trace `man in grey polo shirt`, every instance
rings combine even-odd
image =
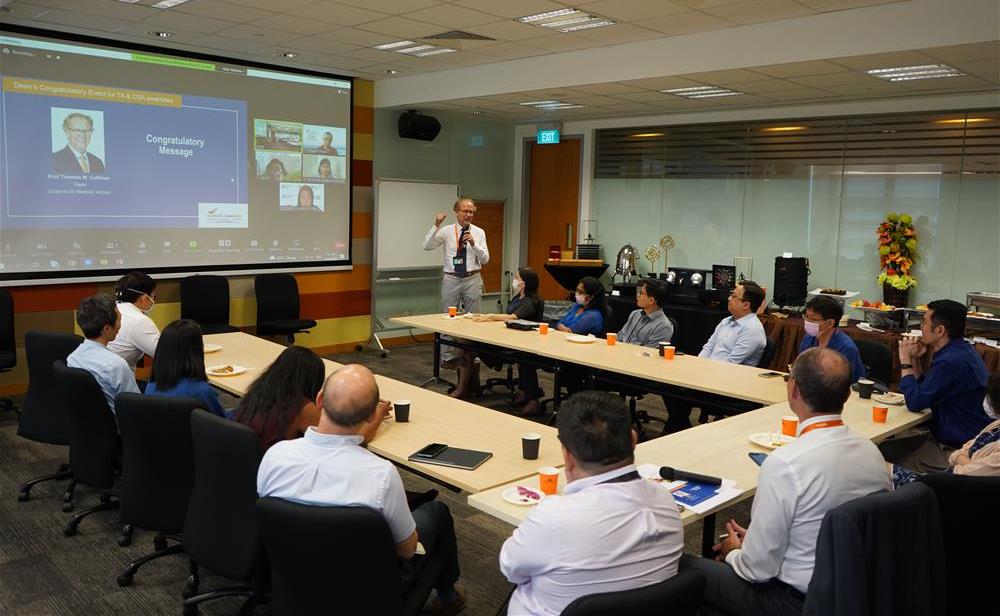
[[[667,297],[667,290],[663,283],[654,279],[645,279],[639,283],[636,293],[636,303],[638,308],[631,313],[626,322],[617,335],[618,341],[627,343],[656,348],[660,342],[669,342],[673,335],[673,325],[663,312],[662,307]]]

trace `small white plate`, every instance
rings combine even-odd
[[[874,394],[871,398],[881,403],[889,405],[902,405],[905,401],[903,394],[891,392],[889,392],[882,394]]]
[[[205,369],[208,376],[222,377],[239,375],[247,371],[247,368],[239,365],[230,364],[228,365],[220,365],[208,367]],[[231,368],[231,371],[221,371],[225,368]]]
[[[858,322],[857,325],[858,329],[869,332],[884,332],[884,330],[873,327],[866,322]]]
[[[547,496],[538,489],[527,486],[519,485],[504,490],[501,495],[504,500],[512,504],[523,506],[532,506],[537,504]],[[536,499],[527,496],[523,495],[520,490],[531,493],[539,498]]]
[[[596,342],[597,338],[592,335],[588,335],[570,334],[566,338],[569,342],[580,343],[584,344]]]
[[[775,449],[778,447],[789,444],[795,440],[794,438],[783,434],[775,433],[755,433],[749,437],[751,442],[767,449]]]
[[[222,345],[211,343],[206,343],[202,346],[204,346],[204,353],[207,354],[217,352],[223,349]]]

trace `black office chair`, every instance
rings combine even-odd
[[[257,514],[262,538],[270,561],[273,586],[273,611],[275,616],[329,613],[331,592],[337,597],[336,612],[344,614],[416,615],[424,604],[436,575],[423,570],[420,578],[428,580],[422,589],[409,589],[405,598],[401,593],[399,563],[387,522],[381,514],[367,507],[326,507],[302,505],[275,498],[263,498],[257,502]],[[440,569],[444,562],[432,554],[422,566]]]
[[[995,534],[986,530],[993,523],[1000,508],[1000,477],[972,476],[941,473],[922,476],[917,480],[934,490],[941,518],[946,576],[947,602],[947,614],[974,614],[982,611],[983,589],[991,588],[996,577],[991,567],[970,566],[969,552],[973,547],[985,554],[1000,552],[1000,543]]]
[[[770,337],[767,337],[765,347],[761,357],[756,366],[756,367],[765,369],[770,366],[776,353],[776,344],[774,339]]]
[[[208,275],[194,275],[182,279],[180,284],[181,304],[181,318],[194,320],[199,324],[204,334],[230,333],[240,331],[229,323],[230,301],[228,280],[224,276]]]
[[[190,415],[191,436],[194,454],[195,478],[183,531],[185,552],[190,556],[190,575],[184,593],[184,612],[186,616],[196,614],[198,603],[230,596],[247,596],[239,614],[247,614],[267,599],[262,585],[266,579],[266,566],[256,520],[256,477],[261,458],[260,442],[256,434],[245,425],[219,417],[199,408]],[[199,565],[217,574],[242,583],[199,594]]]
[[[892,380],[892,365],[893,361],[891,349],[888,345],[874,340],[854,339],[862,361],[866,369],[868,378],[874,381],[883,388],[888,389],[888,385]]]
[[[627,387],[620,393],[627,398],[629,412],[637,431],[640,440],[645,440],[646,436],[646,427],[651,423],[655,421],[663,424],[665,430],[667,424],[666,420],[651,415],[645,410],[641,410],[637,409],[637,402],[644,398],[645,392],[640,389]],[[679,325],[678,321],[669,315],[665,315],[672,326],[672,331],[671,340],[678,340]]]
[[[32,330],[25,333],[25,352],[29,376],[28,390],[23,404],[18,430],[19,436],[41,443],[68,446],[71,440],[70,407],[64,405],[57,389],[52,364],[58,360],[63,360],[82,343],[83,338],[69,333]],[[30,499],[30,490],[36,485],[47,481],[71,479],[63,496],[63,511],[71,511],[74,488],[76,484],[68,464],[61,464],[57,472],[32,479],[21,485],[17,499],[23,502]]]
[[[17,364],[13,298],[9,290],[0,287],[0,373],[12,370]],[[5,397],[0,399],[0,406],[3,410],[19,412],[12,398]]]
[[[123,467],[119,515],[122,526],[118,544],[124,547],[130,544],[134,527],[155,531],[154,552],[131,562],[117,579],[119,586],[129,586],[138,568],[149,561],[184,551],[181,536],[194,483],[194,457],[191,439],[191,412],[203,404],[198,399],[122,393],[116,397],[115,405],[123,455]],[[175,541],[175,545],[168,545],[168,540]]]
[[[609,614],[627,614],[631,616],[661,616],[665,614],[672,616],[695,616],[701,603],[705,584],[704,573],[694,569],[688,569],[662,582],[641,588],[623,591],[594,594],[578,598],[571,603],[562,611],[561,616],[605,616]]]
[[[70,453],[70,464],[75,480],[80,484],[100,490],[100,504],[75,514],[63,530],[66,536],[74,536],[83,518],[97,512],[118,509],[119,503],[114,487],[120,450],[120,445],[114,416],[98,383],[91,373],[82,369],[69,367],[60,359],[52,365],[56,385],[64,404],[69,410],[71,430]]]
[[[317,326],[316,320],[300,319],[300,306],[298,286],[294,277],[290,274],[263,274],[255,277],[255,293],[257,305],[257,335],[263,336],[284,335],[289,345],[294,343],[294,335]]]
[[[713,401],[721,396],[707,395],[699,414],[699,422],[704,423],[707,417],[723,417],[742,413],[755,408],[759,408],[759,404],[748,403],[733,399],[720,400],[718,404]],[[773,360],[777,350],[775,340],[767,336],[765,347],[760,358],[755,367],[765,369],[769,367]]]
[[[510,393],[512,402],[516,394],[516,388],[519,382],[514,376],[514,366],[518,361],[516,352],[505,352],[501,349],[496,349],[496,353],[492,353],[500,362],[497,371],[506,368],[506,374],[504,378],[488,378],[485,383],[481,386],[480,391],[492,390],[493,387],[500,386],[506,387]],[[535,314],[530,316],[528,320],[539,322],[544,322],[544,313],[545,301],[540,299],[538,309]]]

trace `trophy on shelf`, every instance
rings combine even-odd
[[[648,247],[645,252],[645,257],[650,263],[650,274],[655,274],[655,267],[661,255],[661,250],[657,245],[653,244]]]
[[[675,239],[670,235],[663,235],[659,241],[659,246],[661,247],[664,260],[664,266],[663,271],[668,272],[668,252],[675,247]]]

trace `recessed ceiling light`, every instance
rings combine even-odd
[[[638,138],[648,138],[664,136],[665,133],[661,132],[649,132],[647,133],[639,133],[630,135],[631,137]]]
[[[963,75],[965,74],[952,67],[942,64],[929,64],[927,65],[921,65],[901,67],[873,69],[865,71],[866,74],[892,82],[925,79],[954,77]]]
[[[582,30],[615,25],[615,21],[601,19],[601,20],[585,23],[578,25],[560,29],[559,32],[566,33],[573,32]]]
[[[146,33],[154,37],[163,38],[168,38],[174,36],[174,33],[165,31],[150,31]]]
[[[441,47],[430,44],[423,44],[408,40],[404,40],[375,46],[374,49],[393,52],[418,57],[423,57],[453,52],[457,50],[451,48]]]
[[[281,52],[273,54],[276,55],[274,56],[290,59],[298,57],[299,54],[294,52]]]
[[[451,48],[438,48],[432,50],[414,54],[418,57],[424,57],[449,53],[457,51]]]
[[[559,102],[554,100],[541,100],[543,101],[523,102],[518,105],[525,106],[536,106],[548,104],[553,104]]]
[[[423,44],[419,44],[413,46],[402,48],[393,49],[394,52],[404,54],[415,53],[415,52],[433,49],[434,47],[433,45]]]
[[[956,119],[950,119],[938,120],[934,123],[943,124],[958,124],[975,123],[986,122],[990,121],[990,118],[960,118]]]
[[[476,115],[485,115],[486,112],[482,110],[473,110],[472,109],[471,114]]]
[[[807,126],[779,126],[777,127],[769,127],[761,129],[765,132],[788,132],[799,131],[804,130],[808,128]]]
[[[400,72],[396,69],[388,69],[384,71],[384,72],[389,75],[395,75],[399,73]]]
[[[730,90],[715,86],[698,86],[696,87],[689,87],[660,90],[660,92],[691,99],[707,98],[729,96],[742,95],[742,92]]]
[[[581,12],[574,8],[562,8],[564,9],[555,10],[517,18],[517,21],[524,23],[534,23],[539,21],[551,19],[579,13]]]
[[[381,50],[393,50],[402,47],[412,46],[416,44],[414,41],[404,40],[375,46],[374,49]]]
[[[186,2],[189,0],[160,0],[160,1],[152,5],[155,8],[166,9]]]
[[[141,0],[118,0],[118,1],[131,4],[137,3]]]

